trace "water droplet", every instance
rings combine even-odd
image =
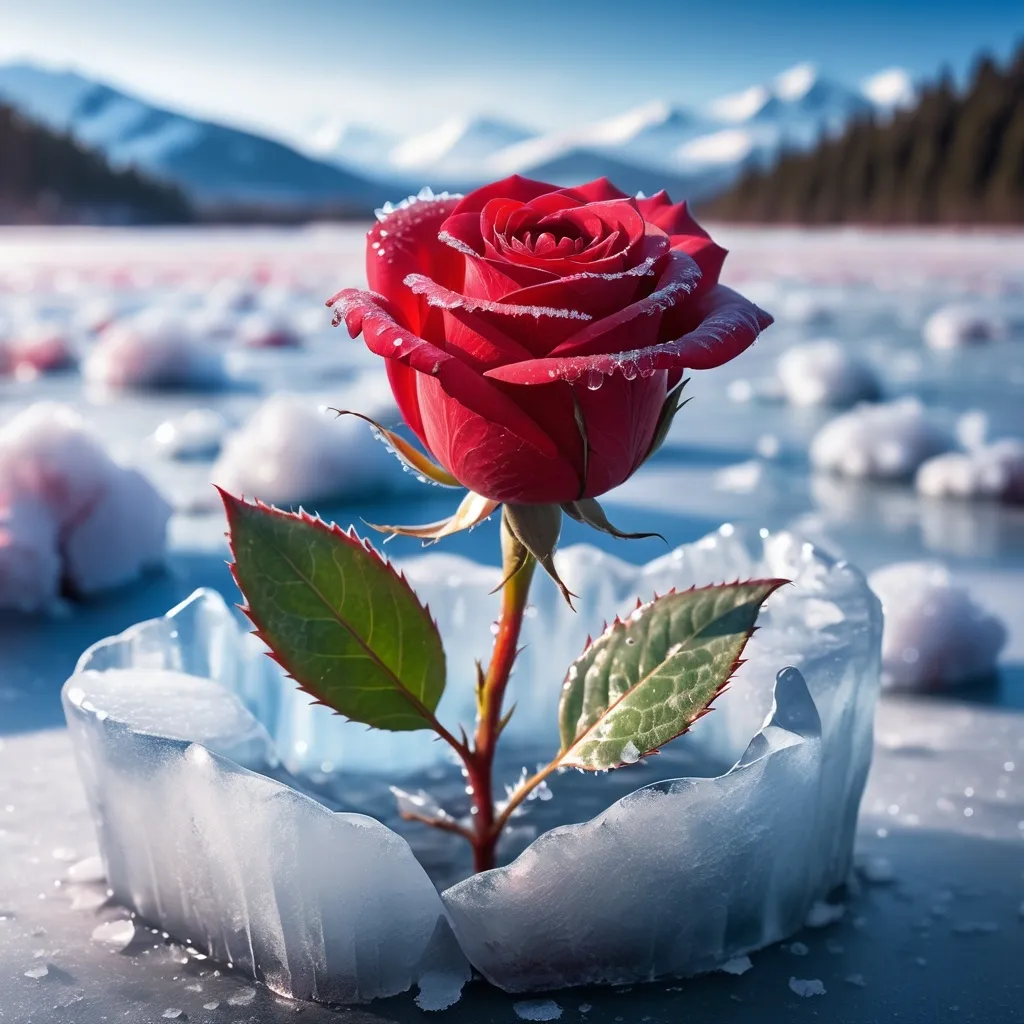
[[[627,361],[622,364],[622,373],[625,379],[631,381],[635,379],[637,375],[637,366],[631,361]]]
[[[599,371],[595,369],[590,369],[587,374],[586,379],[586,386],[589,390],[594,391],[598,390],[602,386],[604,379],[604,375]]]

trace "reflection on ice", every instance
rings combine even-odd
[[[402,800],[433,800],[452,769],[428,734],[369,733],[306,703],[214,593],[199,593],[164,618],[142,624],[87,651],[64,691],[65,706],[113,888],[119,898],[173,933],[257,972],[278,990],[323,1000],[364,999],[402,990],[419,977],[428,1003],[466,973],[445,916],[473,965],[510,991],[704,971],[801,928],[813,906],[847,875],[858,802],[869,763],[881,625],[877,603],[860,575],[788,534],[769,536],[753,550],[729,529],[638,567],[583,546],[560,554],[560,572],[581,598],[578,616],[566,609],[553,587],[538,587],[508,699],[519,703],[506,734],[507,766],[554,749],[560,674],[603,618],[658,590],[770,573],[795,580],[769,600],[735,681],[697,729],[645,765],[599,777],[570,775],[551,779],[554,799],[534,802],[516,822],[505,857],[539,835],[513,863],[438,893],[419,864],[449,856],[445,835],[432,847],[433,832],[412,850],[393,830],[361,814],[332,812],[297,790],[275,765],[269,733],[289,770],[332,801],[359,806],[390,823],[396,815],[387,783],[402,780]],[[449,722],[472,719],[472,658],[487,655],[496,570],[443,554],[409,560],[402,567],[438,616],[452,673],[439,717]],[[711,770],[685,771],[702,759]]]

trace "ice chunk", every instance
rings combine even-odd
[[[561,1006],[553,1000],[523,1000],[513,1003],[513,1010],[521,1020],[543,1022],[561,1019],[563,1011]]]
[[[564,801],[559,787],[578,778],[589,785],[590,809],[572,824],[544,832],[510,865],[460,882],[442,895],[463,948],[488,978],[513,991],[601,981],[625,982],[709,970],[800,929],[814,904],[848,877],[857,807],[870,759],[872,718],[879,673],[881,610],[861,575],[790,534],[770,535],[750,545],[730,529],[637,567],[585,545],[558,554],[559,573],[580,597],[576,614],[566,607],[555,587],[539,579],[524,624],[523,649],[507,698],[519,705],[504,735],[512,755],[557,743],[557,704],[562,673],[604,619],[672,587],[771,574],[795,581],[768,601],[737,677],[711,714],[676,749],[716,767],[704,777],[682,778],[671,751],[650,761],[671,768],[639,791],[628,772],[553,780],[555,798],[525,812],[526,832]],[[402,798],[433,806],[432,781],[454,770],[429,732],[396,735],[364,730],[309,704],[243,630],[218,596],[201,592],[170,613],[93,647],[78,664],[79,677],[111,670],[184,672],[216,682],[235,693],[270,732],[287,767],[316,781],[332,770],[345,800],[366,792],[365,771],[379,772],[381,800],[359,805],[395,820],[388,784],[409,776]],[[140,877],[143,897],[167,874],[158,919],[180,933],[185,893],[203,910],[206,933],[192,925],[187,935],[218,934],[213,922],[239,920],[238,874],[261,884],[290,851],[275,848],[300,826],[281,820],[287,801],[279,785],[232,768],[220,756],[178,743],[146,763],[165,765],[179,802],[171,821],[138,811],[131,834],[103,837],[105,856],[123,847],[139,862],[142,847],[162,856],[190,813],[189,844],[213,843],[217,857],[199,871],[188,852]],[[452,555],[433,554],[405,561],[401,566],[436,615],[449,653],[450,679],[438,715],[447,723],[473,720],[473,657],[487,658],[498,597],[489,595],[499,571]],[[120,749],[124,733],[100,733],[92,722],[90,734],[102,738],[104,774],[90,794],[96,808],[162,806],[162,768],[123,778],[111,766],[137,763]],[[382,856],[362,877],[364,898],[386,899],[395,873]],[[340,877],[317,875],[318,863],[346,858],[345,847],[320,846],[310,853],[311,873],[332,895]],[[305,830],[307,801],[295,793],[293,813]],[[752,828],[760,835],[756,858],[743,838]],[[389,929],[390,902],[377,913],[377,928]],[[405,844],[380,824],[381,843]],[[707,902],[707,893],[729,893],[727,904]],[[666,903],[687,908],[687,914],[663,914]],[[276,795],[272,804],[259,787],[272,787]],[[126,872],[111,863],[112,877]]]
[[[871,366],[837,341],[826,339],[792,346],[778,359],[777,372],[787,399],[794,406],[848,406],[861,401],[875,401],[880,397],[882,389],[878,378]]]
[[[216,456],[229,427],[227,421],[221,413],[211,409],[198,408],[190,410],[179,416],[162,422],[155,430],[152,438],[155,448],[164,456],[174,459],[198,459]]]
[[[102,672],[87,670],[71,677],[64,692],[64,701],[84,713],[96,716],[100,722],[113,721],[111,728],[128,728],[139,735],[152,735],[200,743],[210,750],[256,770],[271,768],[277,763],[276,751],[266,730],[227,689],[212,680],[169,670],[109,669]]]
[[[92,941],[106,945],[116,950],[122,950],[132,943],[135,936],[135,927],[133,922],[127,918],[103,923],[92,930]]]
[[[823,982],[819,979],[799,979],[792,976],[789,980],[788,986],[796,995],[805,998],[827,994]]]
[[[995,671],[998,657],[1007,639],[1007,629],[1000,619],[977,604],[965,586],[956,581],[944,565],[934,562],[904,562],[889,565],[871,574],[869,583],[882,602],[885,618],[882,651],[884,685],[892,688],[929,690],[958,685],[989,676]]]
[[[952,436],[929,418],[922,404],[915,399],[902,399],[891,403],[859,406],[827,423],[813,439],[810,449],[810,458],[815,468],[853,477],[876,477],[886,479],[898,479],[910,476],[928,458],[951,449],[954,444]]]
[[[443,894],[456,933],[471,962],[492,982],[511,992],[594,983],[623,983],[641,978],[713,969],[726,958],[780,939],[802,925],[813,896],[836,882],[837,861],[826,850],[835,837],[823,832],[809,837],[802,824],[810,813],[822,827],[824,816],[835,815],[839,790],[825,797],[818,787],[822,771],[822,734],[816,707],[800,674],[792,668],[779,676],[775,707],[735,768],[719,778],[674,780],[645,787],[618,801],[592,821],[548,831],[507,867],[462,881]],[[759,834],[759,857],[753,862],[735,832],[739,828]],[[709,917],[700,911],[709,892],[716,893],[717,911]],[[833,826],[851,830],[850,811],[833,819]],[[693,909],[685,915],[664,915],[665,905]],[[687,870],[676,870],[682,856]]]
[[[36,403],[0,429],[0,606],[37,610],[53,605],[62,582],[73,594],[86,595],[131,581],[145,568],[162,562],[170,508],[150,483],[136,471],[115,464],[75,411],[52,403]]]
[[[46,977],[49,972],[49,968],[45,965],[39,965],[24,971],[24,976],[34,980],[39,980]]]
[[[1024,503],[1024,440],[1005,439],[989,445],[983,445],[967,452],[949,452],[926,460],[917,471],[915,485],[918,493],[927,497],[951,497],[969,499],[992,499],[1012,503]]]
[[[288,785],[244,768],[216,750],[222,750],[267,771],[272,750],[262,726],[219,684],[170,672],[80,671],[64,685],[64,707],[115,898],[181,939],[201,944],[213,956],[247,970],[280,994],[335,1003],[351,1003],[403,992],[425,974],[469,975],[465,962],[452,942],[438,894],[404,841],[371,817],[334,813]]]
[[[423,1011],[441,1011],[449,1008],[460,999],[462,990],[466,982],[463,972],[446,972],[435,971],[423,973],[418,980],[419,990],[415,1002]]]
[[[364,497],[407,491],[415,482],[381,443],[375,440],[367,424],[353,416],[337,417],[333,411],[317,405],[306,396],[277,394],[260,406],[238,432],[228,436],[210,477],[213,482],[231,492],[286,506],[303,502]],[[390,424],[400,419],[389,396],[384,402],[370,390],[360,396],[355,388],[349,407]],[[338,399],[338,407],[345,408],[344,395]]]
[[[805,922],[806,927],[815,929],[826,927],[842,919],[845,914],[846,907],[841,904],[832,904],[825,901],[816,901],[811,907]]]
[[[748,956],[739,956],[732,958],[721,965],[718,970],[725,973],[738,976],[743,974],[752,969],[752,962]]]
[[[183,318],[154,308],[132,319],[116,322],[103,331],[84,363],[83,374],[87,381],[114,388],[159,388],[202,389],[223,387],[227,380],[222,354],[194,333]]]
[[[982,344],[996,339],[1000,333],[1000,327],[998,319],[985,311],[975,307],[963,305],[950,305],[937,310],[926,322],[923,328],[923,334],[927,345],[934,350],[949,350],[977,344]]]

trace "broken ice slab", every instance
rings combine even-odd
[[[734,769],[719,778],[673,780],[638,789],[589,822],[555,829],[544,834],[508,867],[467,879],[443,893],[459,941],[475,967],[492,982],[509,991],[532,991],[584,984],[614,984],[708,970],[736,956],[784,938],[804,925],[811,892],[824,892],[837,882],[823,844],[825,829],[836,824],[816,790],[821,777],[823,755],[820,719],[800,672],[790,668],[779,675],[772,713]]]
[[[358,929],[368,915],[409,942],[408,916],[436,923],[439,938],[452,941],[442,922],[446,910],[466,955],[493,982],[514,991],[601,981],[626,981],[705,970],[790,934],[802,926],[813,905],[849,875],[854,824],[871,754],[872,717],[879,684],[880,608],[860,573],[790,534],[766,535],[749,545],[729,527],[641,567],[581,545],[559,554],[561,576],[581,597],[574,615],[544,578],[539,580],[524,625],[524,648],[508,696],[519,705],[504,738],[510,752],[557,745],[556,710],[562,674],[600,622],[670,589],[765,575],[793,580],[767,601],[743,665],[715,708],[680,744],[731,771],[717,777],[684,778],[672,753],[651,759],[655,782],[623,797],[619,778],[588,778],[591,801],[602,787],[608,798],[561,829],[532,808],[524,821],[543,824],[541,836],[512,864],[459,883],[439,897],[420,871],[414,900],[391,902],[395,876],[409,881],[418,866],[402,840],[374,821],[375,834],[403,874],[382,857],[367,871],[360,899],[381,901],[374,914],[331,918],[360,950]],[[139,887],[120,886],[117,894],[180,936],[208,944],[216,956],[236,955],[239,937],[274,952],[241,963],[289,962],[272,985],[327,999],[303,972],[307,920],[318,921],[317,901],[352,901],[347,870],[324,871],[326,839],[302,879],[295,877],[286,835],[300,835],[323,817],[336,823],[330,854],[341,864],[357,848],[355,832],[341,828],[360,816],[332,814],[278,783],[253,774],[199,745],[144,736],[130,756],[124,755],[123,733],[87,719],[89,731],[72,730],[87,779],[90,757],[102,767],[89,793],[105,856]],[[271,736],[286,767],[301,776],[329,770],[341,794],[367,766],[387,779],[431,791],[440,750],[429,732],[396,735],[367,731],[313,705],[277,669],[216,594],[201,591],[163,618],[142,624],[87,651],[66,691],[98,676],[184,672],[232,693]],[[473,720],[473,659],[489,654],[497,599],[485,596],[497,581],[497,570],[444,554],[408,560],[401,566],[440,622],[451,676],[438,715],[449,724]],[[139,750],[161,765],[166,754],[175,783],[165,800],[180,805],[172,815],[120,814],[125,802],[160,806],[159,774],[140,769]],[[151,858],[177,843],[217,852],[216,864],[182,870],[181,853],[155,863]],[[426,972],[412,949],[388,938],[387,957],[407,958],[404,985]],[[119,815],[133,827],[115,835],[103,821]],[[422,947],[434,970],[446,970],[444,956]],[[247,932],[239,931],[245,899],[254,901]],[[576,799],[569,785],[545,809]],[[390,795],[380,786],[389,804],[373,814],[394,816]],[[252,878],[248,892],[239,891],[239,877]]]
[[[267,732],[233,695],[215,681],[164,669],[78,671],[63,688],[65,711],[114,898],[181,939],[253,974],[278,993],[332,1003],[360,1002],[405,991],[422,976],[435,977],[440,972],[461,981],[469,970],[451,935],[438,894],[404,840],[371,817],[334,813],[304,794],[235,762],[269,771],[276,758]],[[135,632],[136,649],[145,652],[144,630]]]

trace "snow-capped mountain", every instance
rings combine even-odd
[[[82,144],[101,151],[114,167],[135,166],[157,177],[178,184],[199,202],[268,203],[289,205],[326,204],[367,210],[384,198],[382,187],[369,179],[303,155],[285,145],[251,133],[178,114],[147,103],[72,72],[55,72],[22,63],[0,67],[0,102],[6,102],[27,117],[58,131],[69,133]]]
[[[303,153],[258,135],[165,110],[73,73],[52,72],[28,65],[0,66],[0,97],[28,116],[102,151],[115,166],[133,165],[181,185],[200,201],[314,203],[365,208],[430,185],[436,189],[463,190],[514,173],[569,185],[605,175],[628,191],[668,189],[673,196],[706,197],[727,186],[748,166],[769,164],[783,147],[809,147],[824,133],[839,132],[850,119],[873,111],[884,116],[914,100],[915,88],[904,70],[886,69],[854,88],[820,75],[811,64],[799,64],[768,81],[714,101],[704,111],[693,111],[658,100],[591,123],[552,133],[540,133],[496,117],[451,118],[435,128],[401,139],[380,130],[348,121],[324,124],[309,140]]]
[[[860,86],[863,93],[879,110],[885,112],[912,106],[918,93],[909,74],[903,68],[890,68],[879,72],[863,81]]]
[[[310,155],[329,162],[336,162],[342,166],[361,168],[379,168],[387,162],[389,152],[396,146],[399,140],[395,135],[362,125],[345,121],[332,121],[324,124],[317,129],[310,140],[307,148]]]
[[[488,117],[471,118],[451,118],[430,131],[409,138],[390,151],[388,158],[390,166],[400,173],[408,174],[427,173],[454,181],[470,181],[477,177],[481,166],[496,153],[518,144],[534,135],[532,131],[510,122]]]

